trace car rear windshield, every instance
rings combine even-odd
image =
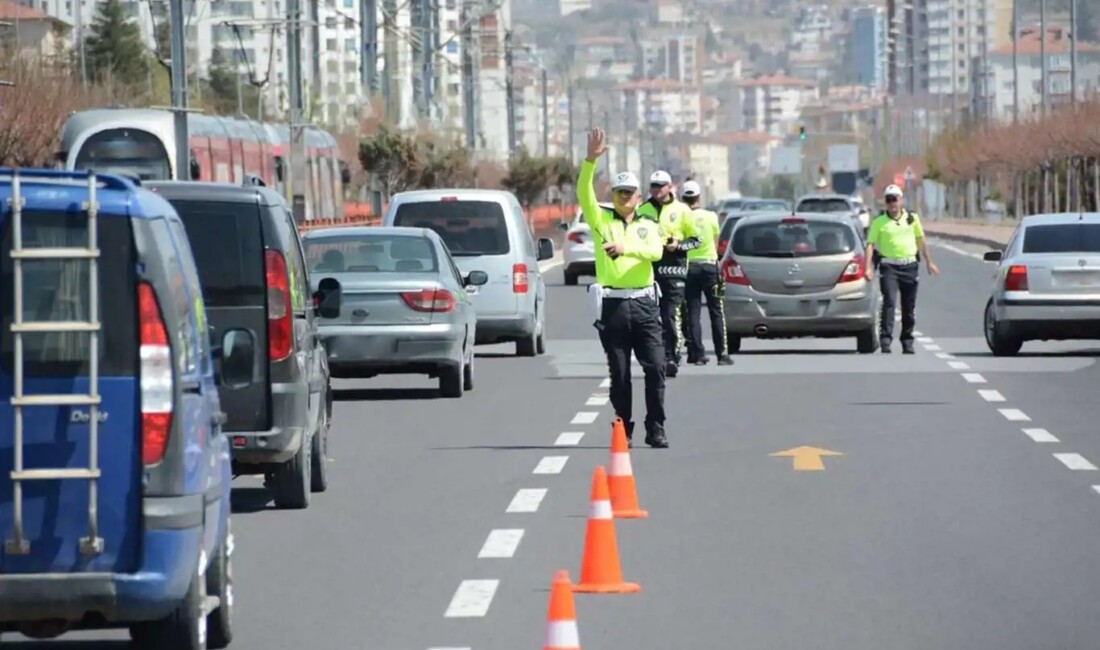
[[[731,217],[726,218],[722,225],[719,235],[719,239],[728,240],[736,223],[740,220],[740,217]]]
[[[742,207],[743,210],[750,211],[757,210],[761,211],[774,210],[788,210],[789,207],[786,202],[779,200],[775,201],[762,201],[746,202]]]
[[[505,215],[501,205],[492,201],[426,201],[403,203],[397,208],[393,225],[434,229],[444,241],[453,256],[503,255],[510,251],[510,247]]]
[[[806,199],[800,202],[798,206],[798,212],[824,213],[839,212],[850,212],[852,209],[848,201],[838,198],[832,198],[830,199]]]
[[[733,255],[760,257],[809,257],[853,253],[858,247],[850,227],[832,221],[796,220],[772,220],[744,224],[736,231],[732,244]]]
[[[1024,233],[1023,253],[1100,253],[1100,224],[1084,223],[1027,226]]]
[[[380,273],[437,272],[439,267],[434,244],[424,236],[372,234],[366,235],[332,236],[305,238],[303,242],[310,273],[371,272]]]
[[[205,302],[209,307],[232,307],[262,305],[265,301],[265,285],[262,230],[258,205],[242,203],[197,201],[178,199],[171,202],[183,221],[199,273]]]
[[[98,220],[97,237],[101,254],[98,263],[98,312],[102,333],[99,337],[99,374],[106,376],[132,376],[136,374],[138,347],[136,343],[136,283],[133,240],[129,218],[104,216]],[[90,318],[89,265],[88,260],[26,260],[22,263],[23,321],[86,321]],[[22,335],[25,376],[82,376],[88,374],[90,336],[86,333],[27,333]],[[23,248],[60,247],[82,248],[87,246],[87,217],[75,214],[25,211],[22,218]],[[5,373],[13,373],[14,341],[11,326],[14,319],[14,268],[10,253],[12,245],[11,220],[7,218],[0,233],[0,353]]]

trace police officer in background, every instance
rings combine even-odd
[[[640,201],[639,184],[636,176],[629,172],[620,173],[612,181],[613,211],[599,207],[594,186],[596,162],[606,149],[605,133],[598,127],[589,133],[586,159],[582,162],[577,183],[577,196],[585,221],[590,228],[595,250],[596,284],[589,289],[601,297],[596,325],[608,360],[610,379],[610,399],[617,415],[625,423],[628,440],[633,440],[631,357],[633,352],[644,372],[646,409],[646,444],[656,448],[667,448],[664,403],[665,378],[664,351],[653,264],[661,258],[664,247],[656,217],[647,215],[636,209]]]
[[[727,335],[722,294],[722,285],[718,270],[716,244],[720,227],[718,214],[699,206],[701,188],[696,181],[687,181],[683,186],[681,195],[686,205],[690,208],[695,230],[699,234],[700,245],[687,253],[688,271],[686,282],[686,295],[689,330],[687,363],[704,366],[709,361],[703,343],[701,317],[702,302],[705,296],[710,321],[712,338],[718,365],[732,365],[733,361],[728,352]]]
[[[686,295],[687,253],[700,245],[689,208],[673,195],[672,179],[668,172],[660,170],[653,173],[650,179],[650,199],[638,208],[638,213],[658,220],[665,253],[653,266],[661,293],[660,306],[664,342],[667,377],[675,377],[678,373],[683,343],[683,309]]]
[[[915,310],[919,279],[919,268],[921,257],[925,260],[928,272],[933,275],[938,274],[938,269],[929,256],[919,215],[902,207],[903,193],[897,185],[890,184],[884,191],[885,209],[871,222],[866,239],[866,276],[873,281],[876,266],[879,270],[880,285],[883,301],[880,322],[880,348],[882,353],[891,353],[896,307],[900,296],[902,314],[900,339],[903,354],[914,354]]]

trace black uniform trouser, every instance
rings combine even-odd
[[[893,340],[893,334],[896,308],[900,299],[900,305],[902,314],[900,340],[904,344],[914,341],[915,311],[919,280],[919,261],[903,265],[895,265],[884,263],[879,264],[879,279],[883,300],[880,322],[880,342],[888,343]]]
[[[715,354],[720,357],[728,354],[727,337],[720,278],[716,264],[708,262],[693,262],[689,267],[686,288],[686,296],[689,328],[688,343],[688,359],[693,360],[702,359],[707,354],[703,342],[701,317],[702,303],[705,298],[708,311]]]
[[[665,381],[664,350],[658,304],[654,298],[638,298],[630,299],[604,298],[599,336],[608,360],[610,383],[610,399],[617,416],[630,426],[632,422],[632,399],[631,356],[636,357],[644,372],[646,411],[645,421],[647,430],[654,425],[663,425],[665,421],[664,399]]]
[[[670,277],[663,278],[659,277],[657,281],[661,291],[660,308],[661,327],[663,331],[664,351],[665,360],[679,364],[681,358],[684,334],[684,307],[686,291],[686,278]]]

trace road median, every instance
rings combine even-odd
[[[1016,226],[1015,220],[1007,220],[1003,223],[997,224],[986,223],[963,219],[948,219],[925,221],[922,225],[924,230],[927,235],[942,239],[996,248],[1004,248]]]

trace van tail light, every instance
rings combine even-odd
[[[853,282],[865,279],[865,258],[861,255],[855,255],[852,260],[848,263],[838,279],[837,283],[844,283]]]
[[[746,286],[750,286],[750,280],[736,261],[732,259],[727,259],[722,262],[721,269],[722,278],[726,283]]]
[[[514,264],[512,271],[512,282],[513,292],[517,294],[526,294],[529,288],[528,281],[528,271],[525,264]]]
[[[290,356],[292,346],[293,318],[289,286],[289,278],[286,260],[282,254],[276,250],[266,249],[265,254],[265,277],[267,293],[268,333],[268,348],[270,361],[282,361]]]
[[[579,244],[584,244],[584,239],[583,234],[579,231],[574,231],[567,234],[567,239],[572,242]]]
[[[724,255],[729,243],[728,240],[719,240],[717,243],[717,248],[716,248],[718,256],[720,257]]]
[[[1027,267],[1024,265],[1014,265],[1009,267],[1004,282],[1004,291],[1029,291]]]
[[[144,281],[138,284],[139,338],[142,459],[144,465],[155,465],[163,459],[169,438],[174,398],[174,383],[172,357],[165,324],[152,286]]]
[[[400,294],[403,301],[412,309],[419,312],[447,313],[453,311],[456,305],[453,295],[447,289],[433,289],[429,288],[418,291],[404,292]]]

